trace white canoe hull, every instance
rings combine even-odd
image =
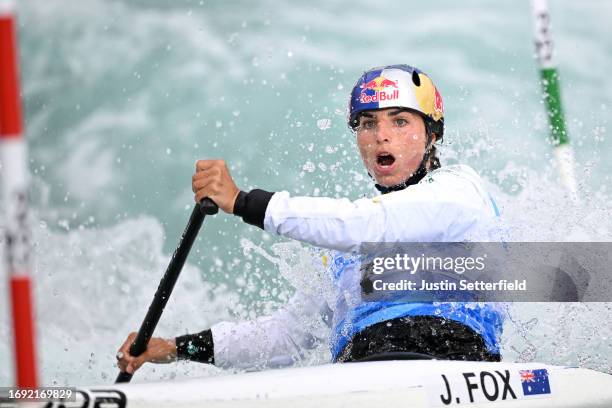
[[[612,376],[587,369],[552,366],[535,363],[502,363],[430,361],[393,361],[335,364],[314,367],[292,368],[162,383],[126,384],[79,389],[79,399],[88,398],[89,404],[69,406],[94,406],[95,401],[111,403],[103,406],[148,407],[327,407],[428,407],[466,406],[475,407],[612,407]]]

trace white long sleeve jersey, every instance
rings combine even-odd
[[[467,165],[455,165],[441,168],[429,173],[417,184],[400,191],[354,201],[319,197],[291,197],[288,192],[276,192],[268,203],[263,224],[266,231],[320,247],[347,253],[355,253],[362,242],[436,242],[499,241],[496,218],[499,214],[495,203],[483,187],[480,177]],[[312,320],[313,315],[323,317],[333,313],[334,305],[328,305],[325,300],[297,292],[288,304],[271,315],[244,322],[222,322],[212,326],[216,366],[246,368],[288,365],[301,358],[305,350],[313,347],[320,338],[304,323]],[[331,319],[325,318],[326,325],[331,325]],[[342,317],[334,316],[336,322]]]

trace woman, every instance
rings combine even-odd
[[[144,355],[131,357],[127,351],[136,334],[130,334],[118,353],[118,366],[131,374],[145,362],[166,362],[182,359],[211,363],[219,366],[254,367],[289,364],[302,356],[304,350],[316,346],[318,338],[303,322],[302,315],[317,315],[331,328],[331,358],[337,362],[379,359],[400,352],[411,357],[495,361],[500,361],[499,344],[503,320],[501,313],[491,304],[391,301],[364,297],[359,257],[355,255],[363,242],[443,242],[488,241],[495,237],[497,209],[478,176],[471,168],[461,165],[441,167],[434,144],[443,139],[444,117],[442,98],[430,78],[419,70],[407,65],[395,65],[367,70],[352,89],[349,106],[349,125],[355,134],[363,163],[382,195],[354,201],[315,197],[291,197],[288,192],[240,191],[232,179],[224,162],[219,160],[199,160],[192,182],[196,203],[209,196],[225,213],[238,215],[246,222],[270,232],[320,247],[336,251],[328,267],[336,298],[330,302],[316,296],[297,293],[285,307],[268,316],[245,322],[221,322],[199,333],[168,340],[153,337]]]

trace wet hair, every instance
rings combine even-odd
[[[441,139],[440,138],[437,133],[433,130],[431,125],[433,121],[429,117],[424,117],[427,140],[426,145],[430,147],[426,153],[427,157],[427,161],[425,164],[427,171],[432,171],[441,167],[441,165],[436,146],[436,142]]]
[[[437,155],[437,150],[435,145],[430,146],[430,153],[429,157],[428,162],[425,167],[429,170],[427,172],[432,171],[441,167],[441,163],[439,158]]]

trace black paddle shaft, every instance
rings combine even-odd
[[[134,341],[129,348],[130,355],[137,357],[146,351],[148,343],[151,338],[185,262],[206,215],[211,215],[218,212],[218,208],[211,199],[206,198],[199,204],[194,207],[187,225],[179,243],[163,276],[158,287],[151,304]],[[130,382],[132,375],[126,372],[120,372],[115,383],[121,383]]]

